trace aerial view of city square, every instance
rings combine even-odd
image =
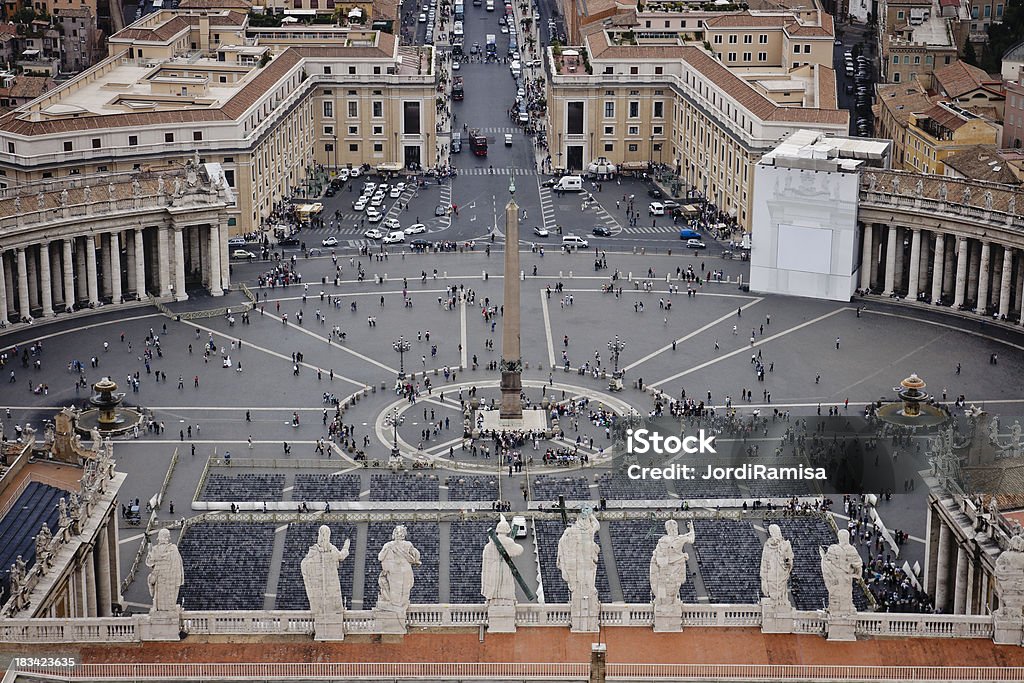
[[[0,7],[0,657],[1,682],[334,681],[470,683],[1024,681],[1024,0],[6,0]]]

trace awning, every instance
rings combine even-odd
[[[649,166],[649,161],[635,161],[633,162],[623,162],[619,164],[619,170],[624,171],[632,171],[647,170]]]
[[[382,163],[377,165],[376,169],[381,172],[398,172],[402,170],[404,166],[404,164],[400,162],[391,162],[387,163]]]

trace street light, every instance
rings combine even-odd
[[[404,415],[399,414],[397,405],[389,413],[385,415],[384,420],[385,425],[393,428],[393,446],[391,452],[391,457],[395,458],[400,456],[400,451],[397,444],[397,430],[398,426],[404,423]]]
[[[620,339],[617,334],[613,340],[608,341],[607,346],[611,353],[613,362],[613,378],[618,379],[620,378],[619,365],[619,358],[621,351],[625,349],[626,345],[625,341]]]
[[[400,354],[400,367],[398,377],[399,381],[405,378],[404,367],[404,353],[411,349],[411,342],[404,339],[404,335],[393,342],[393,349]]]
[[[338,164],[339,166],[338,157],[338,136],[335,128],[333,136],[334,143],[333,147],[334,155],[334,168],[336,177],[338,173]]]

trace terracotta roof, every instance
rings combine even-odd
[[[965,119],[953,112],[936,104],[928,110],[920,113],[920,118],[927,117],[935,121],[938,125],[951,131],[955,131],[966,123]]]
[[[723,15],[705,20],[705,26],[711,28],[720,28],[724,29],[739,28],[782,27],[793,18],[776,14],[765,15],[761,14],[751,14],[748,10],[740,13]]]
[[[371,16],[373,20],[397,20],[400,12],[399,3],[395,0],[374,0],[372,4]]]
[[[35,99],[54,87],[54,82],[52,78],[46,77],[29,76],[19,75],[11,87],[7,88],[0,88],[0,96],[7,97],[14,99],[29,100]]]
[[[274,59],[261,69],[259,74],[245,85],[240,91],[229,99],[220,110],[225,116],[231,119],[238,119],[264,94],[274,86],[284,75],[288,71],[301,61],[301,56],[296,50],[288,49]]]
[[[984,88],[996,94],[1000,94],[1001,79],[992,79],[986,72],[979,68],[962,61],[957,61],[934,72],[934,78],[938,89],[944,92],[947,97],[956,98],[980,88]]]
[[[248,11],[253,4],[249,0],[180,0],[178,7],[181,9],[240,9]]]
[[[805,123],[828,123],[844,125],[849,122],[849,112],[844,110],[788,107],[778,106],[702,49],[691,45],[611,45],[605,32],[599,27],[589,27],[584,38],[592,58],[626,59],[636,61],[658,59],[679,59],[691,65],[752,113],[763,120]]]
[[[916,79],[912,84],[878,84],[877,89],[878,108],[887,110],[894,119],[902,126],[908,125],[911,114],[922,112],[931,108],[934,103]]]
[[[996,147],[992,145],[977,145],[957,152],[947,157],[943,161],[946,167],[951,168],[961,175],[967,178],[1010,185],[1018,185],[1022,183],[1011,170],[1008,163],[1000,156]]]
[[[113,35],[112,38],[165,42],[171,40],[183,30],[199,25],[200,19],[200,14],[176,14],[167,21],[154,27],[128,28],[122,30]],[[235,11],[228,11],[209,14],[210,26],[232,26],[241,27],[246,23],[247,13]]]
[[[838,106],[837,99],[837,88],[835,71],[827,66],[817,65],[817,84],[818,88],[817,101],[819,108],[835,108]]]

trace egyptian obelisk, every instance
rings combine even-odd
[[[522,420],[523,412],[521,397],[521,377],[522,365],[520,345],[520,268],[518,246],[518,206],[514,200],[515,185],[513,180],[509,187],[511,197],[505,208],[504,298],[503,302],[502,343],[500,368],[501,374],[501,400],[499,416],[502,420],[509,419]]]

